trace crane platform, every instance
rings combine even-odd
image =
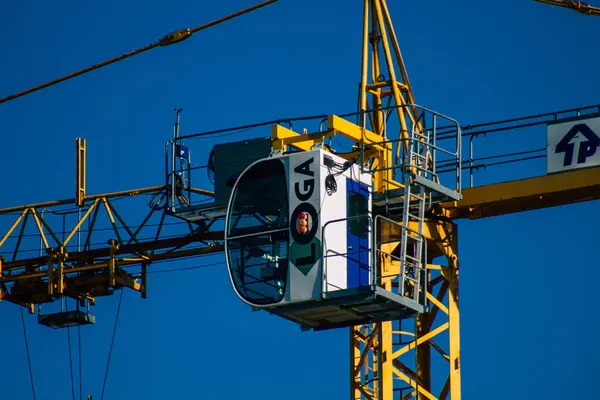
[[[95,324],[96,320],[94,315],[80,310],[72,310],[70,311],[65,311],[57,313],[47,314],[38,314],[38,323],[49,327],[55,329],[84,325]]]
[[[413,317],[419,313],[426,312],[426,307],[410,299],[391,292],[379,286],[363,286],[355,288],[333,291],[324,294],[324,298],[318,301],[310,301],[290,304],[266,310],[270,313],[289,320],[299,324],[302,330],[312,330],[317,331],[380,322],[390,320],[400,320]]]
[[[189,222],[197,222],[203,220],[212,220],[225,217],[227,210],[226,205],[222,205],[212,203],[208,204],[204,204],[189,206],[178,207],[171,213],[176,217]]]

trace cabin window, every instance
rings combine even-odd
[[[288,195],[285,166],[279,158],[256,163],[240,177],[232,195],[232,203],[229,211],[227,228],[228,238],[228,250],[227,259],[233,282],[239,294],[248,302],[258,305],[272,304],[281,301],[285,294],[288,269],[288,261],[287,257],[289,230],[288,223]]]

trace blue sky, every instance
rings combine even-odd
[[[162,184],[164,142],[171,137],[175,107],[181,107],[183,134],[291,116],[354,111],[360,70],[362,2],[326,0],[283,1],[198,34],[180,44],[147,53],[0,106],[3,143],[0,207],[72,197],[74,184],[74,138],[80,136],[88,140],[88,192],[99,193]],[[464,398],[560,398],[590,395],[600,353],[591,340],[599,325],[592,304],[593,285],[600,277],[593,249],[597,241],[592,223],[600,208],[598,201],[478,221],[460,221],[462,372]],[[146,301],[133,292],[125,292],[105,399],[145,398],[302,399],[348,399],[348,331],[302,333],[295,325],[249,309],[234,296],[224,266],[153,276]],[[595,54],[600,20],[542,4],[512,0],[501,2],[388,2],[417,102],[468,124],[598,103],[600,58]],[[173,30],[197,25],[253,4],[248,1],[209,2],[179,1],[176,5],[160,1],[42,2],[0,2],[0,33],[3,37],[0,90],[1,97],[142,46]],[[66,332],[50,332],[28,315],[27,322],[38,399],[68,399],[71,395]],[[3,396],[7,399],[28,399],[31,394],[18,307],[2,302]],[[101,299],[95,310],[99,323],[83,331],[84,390],[99,400],[117,299]],[[511,148],[545,142],[542,130],[536,137],[478,139],[478,150],[489,156],[499,145]],[[533,163],[482,178],[492,180],[543,173],[541,166]],[[196,159],[203,163],[215,141],[205,140],[190,143]],[[136,221],[145,211],[125,206],[124,214]],[[221,262],[221,255],[193,263]],[[188,267],[191,262],[177,261],[169,267]],[[270,135],[269,128],[249,135]]]

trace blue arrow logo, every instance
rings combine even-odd
[[[183,145],[177,145],[178,156],[179,158],[188,159],[189,157],[189,148]]]
[[[555,148],[555,153],[564,153],[564,157],[563,166],[568,166],[572,164],[575,151],[575,143],[572,142],[578,133],[580,133],[584,136],[586,140],[580,141],[577,158],[577,164],[585,163],[586,159],[594,155],[600,145],[600,137],[595,133],[585,124],[575,124],[569,131],[558,143]]]

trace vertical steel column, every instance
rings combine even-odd
[[[458,361],[458,306],[450,301],[448,306],[442,304],[449,286],[445,278],[448,274],[439,267],[436,278],[427,273],[427,287],[441,285],[431,312],[418,317],[401,326],[414,325],[412,332],[393,330],[395,321],[353,327],[350,331],[351,386],[350,395],[351,400],[373,399],[382,400],[391,400],[400,395],[404,398],[437,399],[437,394],[431,393],[432,387],[437,387],[447,379],[439,398],[445,398],[449,393],[452,400],[460,399],[460,369],[451,369],[450,375],[442,377],[432,376],[431,358],[435,355],[431,348],[450,354]],[[422,134],[423,128],[417,110],[409,105],[415,103],[414,98],[387,5],[385,0],[364,0],[361,82],[359,92],[360,111],[370,110],[361,121],[361,127],[380,135],[382,141],[386,139],[408,139],[410,129]],[[393,179],[395,163],[390,150],[381,156],[373,174],[375,192],[384,193],[391,188],[388,182]],[[401,272],[399,264],[383,257],[377,257],[375,266],[378,276],[385,276],[377,284],[390,291],[397,290],[391,286],[393,281]],[[384,131],[385,121],[382,108],[383,100],[390,97],[398,108],[394,114],[398,119],[399,132],[392,134]],[[450,255],[445,237],[434,224],[427,223],[427,237],[435,242],[445,255]],[[450,350],[442,350],[438,343],[431,340],[452,325]],[[432,327],[438,310],[448,315],[452,323],[444,322],[438,326]],[[410,145],[406,140],[396,145],[396,160],[400,155],[400,147]],[[390,254],[401,243],[387,244],[386,252]],[[407,342],[402,340],[406,335],[412,338]],[[427,297],[431,300],[432,294],[428,292]],[[429,155],[429,161],[433,162],[433,157]],[[389,76],[384,77],[382,71]]]
[[[57,261],[57,266],[56,287],[57,288],[56,293],[61,296],[63,295],[64,281],[64,263],[67,257],[65,251],[65,246],[60,246],[58,254],[56,255]]]
[[[417,380],[424,389],[431,391],[431,348],[429,342],[424,342],[416,346],[416,372]],[[424,313],[416,318],[415,329],[416,334],[415,338],[418,342],[418,339],[429,333],[429,326],[430,316],[428,313]]]
[[[367,85],[368,75],[369,35],[369,6],[370,0],[364,0],[363,21],[363,38],[361,70],[360,100],[360,106],[361,116],[360,126],[364,128],[366,125],[367,118],[366,111],[368,106],[367,103]]]
[[[351,353],[350,361],[350,400],[361,400],[361,392],[359,388],[361,380],[360,365],[361,354],[360,341],[360,326],[357,326],[350,328],[350,355]]]
[[[454,224],[451,245],[451,253],[449,261],[448,281],[449,281],[448,307],[449,313],[448,317],[449,321],[450,351],[450,400],[460,399],[461,395],[460,353],[460,328],[458,276],[459,274],[458,247],[458,233],[457,226]]]
[[[48,294],[51,296],[55,295],[54,294],[54,250],[52,249],[48,249],[47,252],[47,271],[48,283],[47,281],[48,289]]]
[[[86,139],[77,138],[76,141],[76,192],[75,196],[76,200],[76,205],[79,207],[83,206],[86,194]]]
[[[114,288],[116,284],[116,252],[118,251],[118,247],[117,243],[114,239],[110,239],[108,243],[110,247],[109,254],[109,287]]]

